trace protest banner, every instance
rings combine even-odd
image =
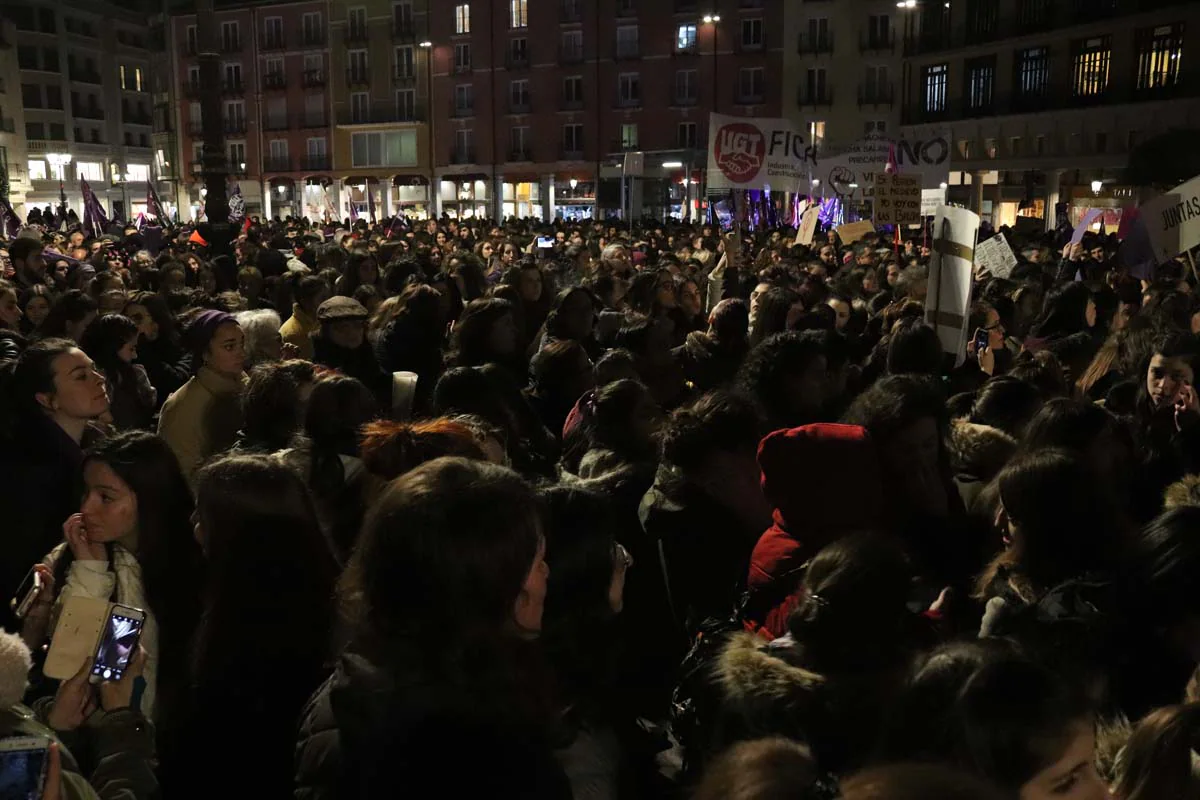
[[[927,189],[923,188],[921,191],[921,218],[935,216],[938,206],[945,204],[946,190],[941,188]]]
[[[1103,209],[1095,208],[1091,208],[1084,216],[1074,230],[1070,241],[1071,245],[1080,243],[1090,227],[1103,213]]]
[[[805,211],[802,216],[800,225],[795,238],[794,244],[807,246],[811,245],[819,217],[819,209],[816,205]]]
[[[875,183],[877,177],[884,174],[890,154],[894,152],[898,175],[919,175],[922,187],[937,187],[949,181],[952,140],[949,129],[939,129],[925,136],[905,136],[894,139],[874,136],[861,139],[843,150],[818,152],[812,175],[841,197],[862,197]]]
[[[1169,260],[1175,256],[1200,244],[1200,176],[1197,176],[1164,194],[1142,205],[1139,216],[1149,235],[1154,255],[1158,263]]]
[[[980,221],[979,215],[965,209],[943,205],[938,208],[934,221],[932,251],[930,262],[925,317],[926,322],[935,327],[944,352],[953,355],[955,367],[960,366],[965,359],[970,301],[973,278],[973,257]]]
[[[724,116],[717,114],[709,114],[708,189],[712,192],[734,189],[760,189],[769,184],[774,190],[795,191],[802,185],[807,186],[810,172],[816,169],[817,161],[816,148],[806,143],[805,137],[787,119]]]
[[[877,226],[919,223],[921,219],[921,189],[920,176],[882,173],[876,176],[874,187],[874,221]]]
[[[1002,232],[993,237],[978,243],[975,250],[974,263],[994,277],[1003,278],[1008,278],[1017,264],[1017,260]]]
[[[850,245],[875,231],[875,227],[873,223],[869,221],[859,221],[838,226],[835,230],[843,245]]]

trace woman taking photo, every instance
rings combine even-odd
[[[171,451],[159,437],[140,431],[130,431],[109,439],[89,451],[83,465],[84,495],[78,511],[62,527],[67,541],[53,550],[44,563],[54,572],[59,601],[75,596],[118,602],[147,612],[140,643],[147,655],[144,673],[146,687],[141,703],[142,712],[156,723],[164,742],[175,729],[171,713],[187,678],[188,641],[200,617],[201,565],[200,549],[192,536],[192,497]]]
[[[558,713],[546,692],[546,674],[532,639],[540,632],[549,570],[545,561],[540,504],[532,487],[510,470],[481,462],[444,457],[422,465],[391,483],[368,515],[359,545],[339,583],[339,598],[351,623],[352,641],[329,682],[315,695],[302,720],[297,761],[297,794],[315,799],[380,797],[400,787],[415,797],[443,794],[448,774],[453,776],[456,795],[570,799],[572,791],[552,752]],[[470,753],[470,769],[463,769],[463,753]]]
[[[198,473],[195,532],[206,561],[206,577],[202,591],[203,612],[191,643],[188,689],[180,709],[180,735],[161,746],[163,794],[179,798],[209,798],[221,795],[235,774],[239,793],[249,797],[283,797],[292,794],[295,721],[307,699],[327,675],[332,650],[333,590],[339,569],[318,523],[314,506],[300,479],[275,458],[263,455],[225,456],[206,466]],[[236,709],[239,724],[254,732],[257,745],[225,751],[221,770],[211,769],[211,744],[227,734],[230,709]]]
[[[193,355],[193,362],[198,368],[196,374],[163,404],[157,430],[175,453],[186,477],[191,481],[201,463],[210,457],[227,449],[235,442],[243,422],[240,399],[246,380],[244,372],[244,334],[233,316],[222,311],[206,310],[197,314],[189,326],[185,336]]]
[[[90,358],[71,341],[60,339],[45,339],[31,345],[15,360],[0,365],[0,506],[5,510],[6,546],[6,557],[0,572],[0,592],[11,598],[27,569],[60,540],[63,521],[78,509],[78,486],[84,451],[101,433],[90,424],[109,410],[104,378]]]

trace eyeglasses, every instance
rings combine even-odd
[[[628,569],[634,562],[633,558],[626,548],[618,542],[614,542],[614,562],[622,569]]]

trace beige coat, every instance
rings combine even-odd
[[[207,459],[228,449],[236,440],[237,435],[242,426],[241,397],[247,378],[244,374],[235,380],[220,375],[206,367],[201,367],[198,373],[166,400],[160,413],[158,432],[175,454],[188,481],[194,487],[195,473]]]

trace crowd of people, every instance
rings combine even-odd
[[[1151,281],[1132,277],[1113,236],[1009,235],[1019,262],[1005,278],[976,270],[965,345],[951,354],[925,317],[930,247],[883,231],[849,243],[826,231],[802,245],[791,228],[727,232],[708,224],[439,220],[317,225],[304,220],[251,220],[226,256],[187,227],[57,232],[33,224],[0,246],[0,498],[5,530],[0,593],[15,600],[0,639],[0,735],[38,733],[55,741],[52,782],[63,797],[369,799],[397,794],[544,798],[981,798],[1142,800],[1200,796],[1200,597],[1192,588],[1200,573],[1200,283],[1186,256],[1158,266]],[[51,680],[41,668],[68,598],[114,602],[146,613],[137,653],[120,681]],[[31,569],[41,590],[18,597]]]

